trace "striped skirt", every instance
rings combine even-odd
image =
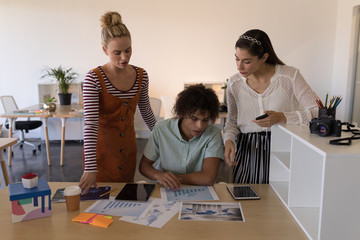
[[[252,132],[250,133],[240,133],[238,137],[237,146],[237,150],[235,160],[238,164],[234,167],[233,178],[233,183],[269,183],[270,150],[271,132]]]

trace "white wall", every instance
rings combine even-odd
[[[355,53],[356,49],[352,49],[354,34],[352,27],[353,16],[353,12],[354,8],[360,6],[360,0],[344,0],[346,1],[339,0],[337,10],[336,37],[334,56],[334,62],[332,88],[332,92],[345,96],[341,104],[344,107],[340,107],[337,111],[337,115],[343,116],[346,121],[350,121],[349,117],[351,109],[351,105],[354,80],[354,60],[356,57]],[[358,108],[360,103],[357,103]]]
[[[150,96],[157,97],[164,95],[175,95],[182,90],[184,82],[222,82],[236,71],[234,59],[234,45],[239,35],[251,28],[260,28],[268,33],[279,56],[287,64],[299,68],[311,86],[323,98],[326,93],[341,89],[341,95],[347,95],[342,84],[347,80],[345,74],[348,62],[346,55],[350,47],[342,42],[348,40],[351,23],[352,7],[360,1],[350,0],[303,0],[299,1],[277,0],[184,0],[180,1],[170,0],[61,0],[0,0],[0,95],[14,94],[20,108],[38,102],[37,83],[46,81],[39,79],[45,66],[53,67],[61,65],[74,68],[81,76],[80,81],[91,68],[104,64],[108,60],[101,50],[99,17],[106,11],[111,10],[120,12],[125,23],[131,31],[133,43],[133,55],[131,63],[143,67],[148,71],[150,79]]]

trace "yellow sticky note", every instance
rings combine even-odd
[[[90,220],[90,219],[96,215],[95,213],[89,213],[83,212],[85,213],[80,213],[80,214],[71,220],[74,222],[86,222]]]
[[[108,228],[109,226],[114,220],[107,217],[97,215],[93,220],[92,223],[92,225],[105,228]]]

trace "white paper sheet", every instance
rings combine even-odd
[[[151,201],[149,200],[145,202],[135,201],[127,201],[115,200],[113,196],[108,200],[99,200],[97,201],[84,211],[87,212],[96,213],[105,215],[120,216],[124,216],[143,217],[149,210],[151,206]]]
[[[181,203],[172,201],[173,202],[163,201],[158,198],[150,198],[152,202],[152,205],[148,212],[147,212],[143,218],[137,217],[123,217],[118,220],[120,220],[151,227],[160,228],[162,228],[179,210]]]
[[[162,200],[167,201],[204,201],[215,200],[219,200],[218,196],[212,186],[185,186],[185,187],[181,187],[181,189],[176,191],[166,189],[165,187],[160,188],[161,198]]]

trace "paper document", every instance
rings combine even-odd
[[[144,225],[157,228],[160,228],[164,226],[179,210],[181,203],[172,201],[172,202],[165,201],[161,201],[161,199],[157,198],[150,198],[153,204],[152,205],[148,212],[147,212],[143,218],[135,217],[123,217],[118,220],[120,220],[129,222],[137,224]]]
[[[145,215],[148,211],[151,206],[151,202],[150,200],[146,202],[134,201],[126,201],[116,200],[115,201],[113,197],[110,197],[110,200],[99,200],[95,202],[95,203],[85,210],[85,212],[97,213],[100,214],[116,216],[123,216],[144,217],[141,215]]]
[[[182,203],[179,215],[179,220],[204,221],[238,221],[245,222],[245,219],[243,215],[240,203],[234,202],[185,202],[187,203]]]
[[[202,201],[215,200],[219,200],[219,199],[213,187],[209,186],[184,186],[186,187],[181,187],[181,189],[176,191],[169,189],[171,190],[169,190],[165,188],[160,188],[161,198],[162,200],[167,201]]]

